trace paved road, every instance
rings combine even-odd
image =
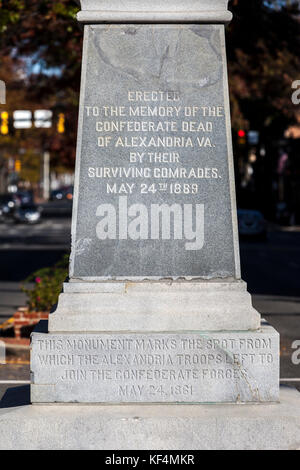
[[[64,254],[69,252],[71,239],[70,235],[71,219],[67,218],[56,218],[43,220],[40,224],[30,226],[21,224],[0,224],[0,281],[9,282],[18,282],[23,280],[35,270],[55,264]]]
[[[9,250],[13,248],[17,250],[25,250],[30,249],[41,250],[42,248],[69,249],[70,243],[70,236],[71,218],[59,218],[44,218],[40,223],[32,225],[23,224],[5,223],[0,223],[0,250],[2,251]]]

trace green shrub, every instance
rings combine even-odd
[[[68,264],[69,256],[65,255],[57,264],[52,267],[40,269],[33,273],[26,279],[22,283],[22,290],[27,296],[27,304],[30,312],[31,311],[50,312],[53,305],[57,303],[59,293],[60,293],[63,283],[68,275]],[[29,287],[27,286],[33,282],[33,287]]]

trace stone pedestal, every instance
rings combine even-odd
[[[72,230],[72,248],[69,282],[65,283],[56,310],[51,314],[45,330],[35,332],[32,337],[32,375],[31,398],[33,403],[96,403],[109,404],[132,403],[263,403],[279,401],[279,335],[271,328],[261,323],[260,316],[253,307],[245,283],[241,281],[224,27],[231,17],[225,0],[157,1],[116,1],[82,0],[78,18],[84,25],[84,45]]]

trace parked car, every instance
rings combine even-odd
[[[34,202],[33,195],[32,191],[20,191],[19,189],[15,195],[18,200],[20,203],[21,204],[33,204]]]
[[[57,190],[53,190],[51,193],[50,198],[50,200],[54,201],[61,200],[70,200],[70,202],[73,198],[73,186],[69,186],[67,187],[63,187]]]
[[[257,238],[265,240],[267,236],[267,227],[266,222],[262,213],[258,211],[254,210],[246,210],[238,209],[238,219],[239,233],[241,236]]]
[[[41,209],[35,205],[33,204],[22,204],[21,206],[15,209],[14,214],[14,219],[16,223],[21,223],[34,224],[39,222],[41,218]]]
[[[2,215],[2,218],[6,218],[12,216],[16,207],[18,207],[20,203],[19,202],[15,195],[16,194],[1,194],[0,197],[0,207]]]

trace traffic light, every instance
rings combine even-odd
[[[21,162],[20,160],[16,160],[15,163],[15,172],[20,173],[21,171]]]
[[[1,122],[0,131],[2,135],[8,135],[9,133],[9,116],[8,112],[4,111],[2,112],[1,113]]]
[[[238,143],[240,146],[244,146],[246,143],[246,132],[243,130],[241,128],[238,132]]]
[[[58,117],[58,121],[57,128],[58,133],[62,134],[65,133],[65,117],[64,113],[59,113]]]

